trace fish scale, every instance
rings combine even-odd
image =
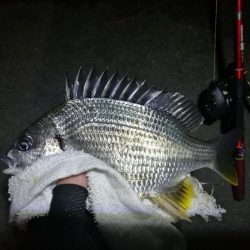
[[[215,150],[207,143],[202,143],[189,136],[188,132],[170,116],[153,110],[143,106],[122,101],[99,98],[87,98],[80,100],[73,100],[68,102],[62,107],[50,115],[57,128],[61,133],[66,141],[69,140],[81,147],[81,149],[107,162],[124,176],[134,188],[139,195],[147,195],[158,194],[167,188],[173,186],[174,182],[182,178],[188,173],[196,169],[201,168],[212,163],[211,156],[215,156]]]

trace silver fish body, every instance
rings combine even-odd
[[[180,93],[167,92],[148,86],[145,82],[139,83],[134,80],[128,81],[126,75],[118,80],[115,73],[108,79],[106,69],[98,78],[92,69],[85,79],[82,75],[82,68],[77,75],[75,83],[71,86],[66,80],[66,103],[57,107],[32,124],[17,141],[4,159],[9,166],[5,173],[14,174],[31,165],[40,158],[68,150],[79,150],[90,154],[106,162],[124,176],[140,197],[156,197],[169,192],[177,185],[181,193],[175,193],[174,205],[176,209],[176,197],[184,197],[180,204],[186,208],[191,204],[187,202],[194,194],[189,182],[183,179],[194,170],[206,167],[214,170],[233,185],[237,185],[237,179],[234,167],[226,168],[232,160],[232,156],[224,157],[226,150],[232,147],[225,138],[215,143],[201,141],[191,136],[191,132],[200,126],[203,119],[194,104]],[[217,150],[223,147],[228,144],[229,146],[222,150]],[[160,199],[158,204],[163,204]]]
[[[214,146],[206,142],[199,141],[190,136],[188,132],[185,128],[169,115],[162,113],[141,105],[115,100],[100,98],[93,99],[76,100],[69,101],[63,106],[50,113],[46,118],[50,123],[55,125],[55,129],[60,136],[65,145],[76,150],[82,150],[103,160],[122,174],[128,181],[139,195],[155,195],[160,193],[173,186],[184,178],[186,174],[196,169],[213,166],[216,154]]]

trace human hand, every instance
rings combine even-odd
[[[81,174],[69,176],[70,177],[66,177],[62,179],[60,179],[58,180],[58,184],[72,184],[79,185],[85,188],[87,188],[88,184],[88,181],[86,173],[81,173]]]

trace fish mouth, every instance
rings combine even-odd
[[[0,161],[1,161],[10,167],[13,167],[15,164],[14,160],[11,158],[7,156],[3,155],[1,156],[0,157]]]
[[[8,168],[3,170],[3,173],[8,174],[14,174],[16,167],[17,164],[15,163],[14,159],[11,158],[7,156],[3,155],[0,156],[0,161],[7,165],[8,167]]]

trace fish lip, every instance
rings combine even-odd
[[[4,155],[0,157],[0,161],[4,162],[4,163],[10,167],[13,167],[15,164],[14,159],[11,158],[7,156]]]
[[[7,156],[3,155],[0,157],[0,161],[7,165],[9,167],[3,170],[4,175],[5,174],[11,174],[11,175],[16,173],[17,172],[16,169],[16,165],[17,165],[14,160],[14,159],[11,158]]]

